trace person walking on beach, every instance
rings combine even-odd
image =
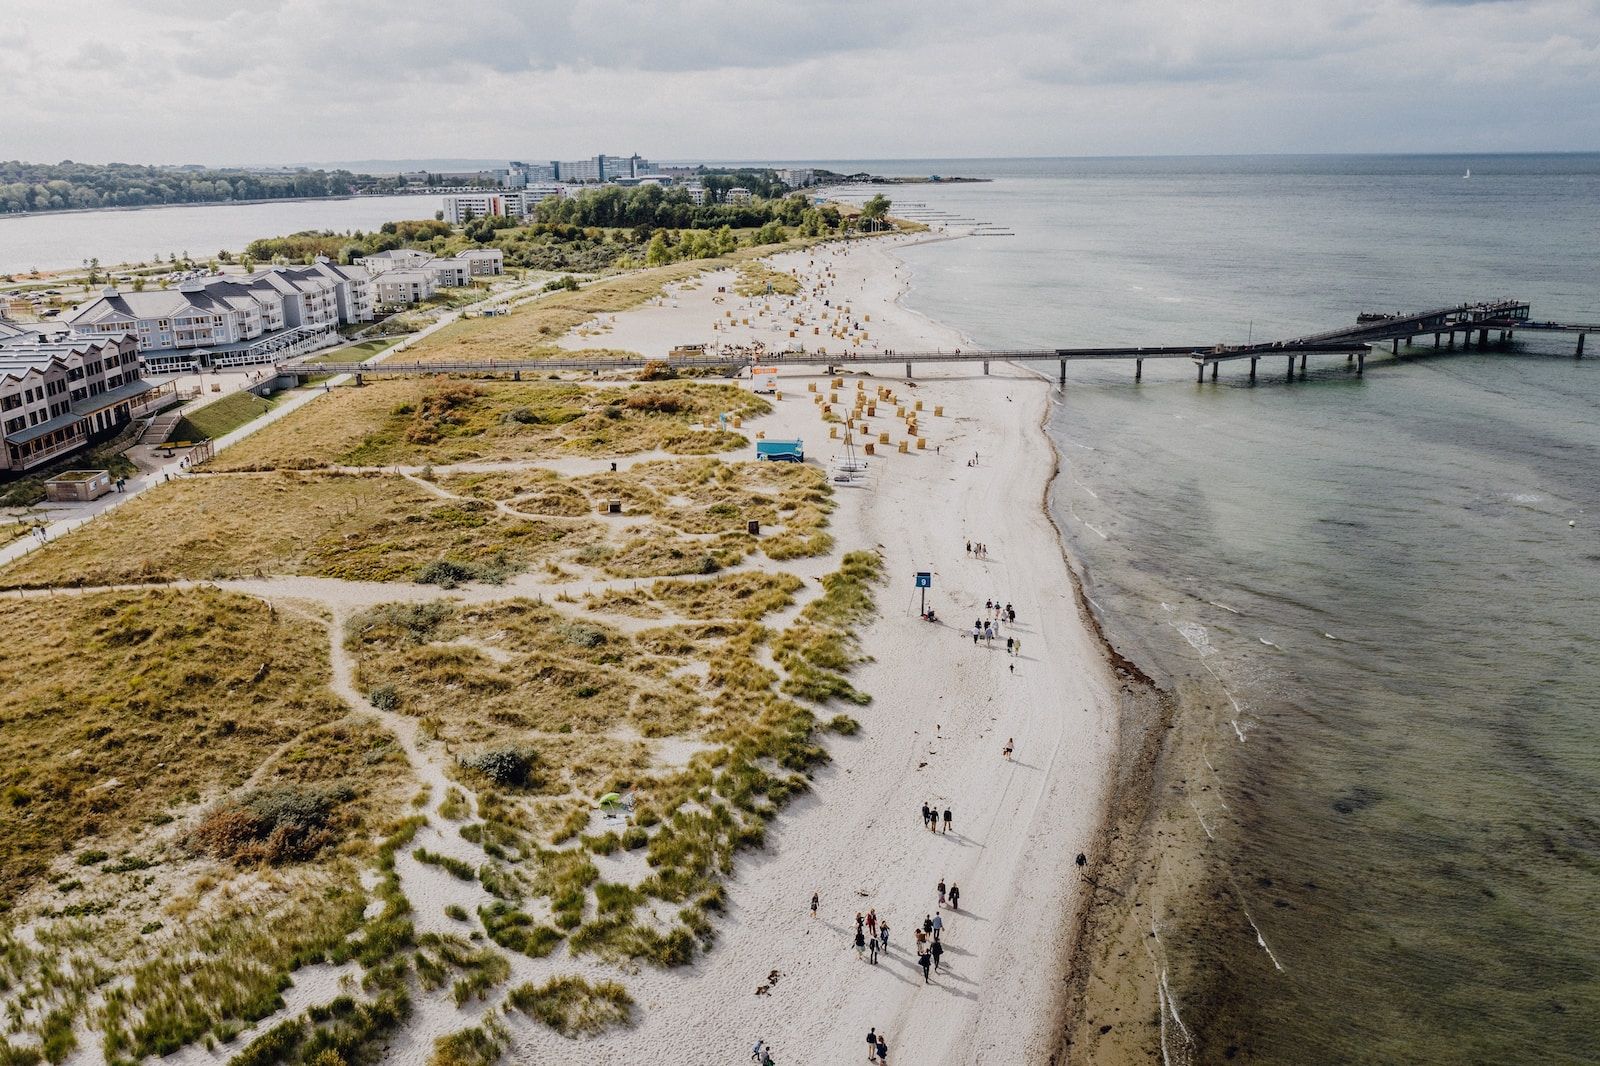
[[[932,917],[932,936],[936,945],[939,942],[942,936],[943,921],[942,920],[942,913],[936,912]]]
[[[992,618],[994,605],[992,599],[987,599],[985,605],[985,612]]]
[[[931,812],[929,806],[925,800],[921,807],[922,818],[925,828],[928,826],[931,816]]]
[[[1013,638],[1007,636],[1006,645],[1006,650],[1008,655],[1013,654],[1014,642]]]
[[[929,952],[933,962],[933,970],[940,973],[940,963],[944,950],[940,941],[936,939],[933,943]]]
[[[887,1063],[887,1059],[888,1047],[885,1038],[880,1034],[877,1039],[876,1050],[880,1066]]]
[[[957,884],[952,883],[948,896],[950,908],[953,910],[959,910],[959,888]]]
[[[918,962],[923,972],[925,985],[931,983],[930,978],[931,956],[927,951],[921,951],[918,956]]]
[[[878,1038],[874,1027],[869,1032],[866,1037],[868,1056],[868,1061],[873,1062],[877,1061],[877,1057],[876,1050]]]
[[[882,948],[886,952],[889,946],[890,930],[889,922],[885,919],[879,923],[879,931]]]
[[[939,811],[936,806],[932,809],[929,827],[930,832],[937,832],[939,821]]]
[[[865,947],[865,936],[863,930],[858,926],[855,936],[855,949],[859,960],[864,957]]]
[[[981,628],[979,623],[975,621],[972,632],[974,646],[977,646],[979,642],[981,634]]]
[[[1003,757],[1008,761],[1012,760],[1014,749],[1014,738],[1008,738],[1003,750]]]
[[[1020,643],[1020,639],[1017,639],[1014,644],[1014,656],[1020,657],[1021,652],[1020,651],[1021,644]]]
[[[931,936],[934,927],[933,916],[929,913],[925,918],[922,928],[925,935]]]
[[[866,926],[869,938],[876,938],[878,921],[876,914],[875,909],[869,909],[866,920]]]
[[[877,965],[879,960],[880,945],[874,932],[867,937],[868,959],[869,963],[873,965]]]
[[[938,903],[940,907],[944,907],[946,900],[946,882],[941,878],[937,885],[938,895]]]
[[[946,834],[951,830],[952,822],[952,814],[951,809],[947,806],[943,813],[943,830]]]
[[[810,913],[813,920],[817,917],[819,905],[819,893],[814,891],[810,904]]]
[[[763,1039],[758,1038],[751,1051],[751,1061],[759,1063],[766,1050],[765,1044]]]

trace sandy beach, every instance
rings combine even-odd
[[[645,971],[630,979],[642,1009],[639,1025],[603,1038],[608,1060],[626,1063],[742,1061],[757,1038],[767,1040],[778,1063],[849,1061],[872,1026],[886,1035],[894,1062],[1050,1062],[1060,1042],[1071,932],[1087,899],[1073,859],[1092,848],[1102,820],[1115,745],[1114,679],[1077,607],[1058,535],[1042,506],[1055,455],[1041,428],[1051,387],[1033,374],[998,363],[991,374],[937,368],[913,379],[867,378],[946,414],[920,422],[928,449],[874,458],[867,485],[841,488],[834,528],[843,548],[878,547],[887,562],[880,616],[862,635],[872,662],[859,671],[860,686],[875,702],[855,712],[862,733],[834,743],[810,794],[783,811],[765,849],[738,862],[717,948],[687,972]],[[654,354],[707,335],[712,321],[752,320],[714,334],[725,343],[788,343],[772,323],[830,312],[843,301],[871,335],[867,344],[906,350],[961,346],[961,336],[897,304],[908,272],[885,240],[792,253],[769,261],[775,269],[798,272],[809,289],[831,272],[831,285],[809,297],[732,297],[732,273],[706,275],[653,305],[599,322],[606,345]],[[774,415],[761,421],[768,436],[802,435],[810,457],[826,462],[836,451],[803,379],[788,371]],[[961,886],[960,911],[944,910],[944,970],[925,988],[910,946],[913,929],[936,911],[939,880]],[[872,907],[892,924],[891,949],[877,967],[858,960],[852,947],[854,915]],[[974,645],[970,629],[989,599],[1014,605],[1018,618],[993,645]],[[923,802],[954,810],[952,832],[931,834],[920,823]],[[935,625],[920,619],[913,574],[931,570]],[[1020,656],[1006,654],[1004,636],[1021,640]],[[814,890],[822,902],[815,922],[806,913]],[[986,558],[967,553],[968,540],[986,544]],[[596,343],[593,336],[568,339],[574,348]],[[1001,756],[1008,738],[1016,740],[1013,760]]]

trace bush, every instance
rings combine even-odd
[[[458,760],[460,765],[484,775],[497,784],[508,787],[525,787],[534,781],[535,757],[519,749],[509,747],[488,750],[471,757],[464,757]]]
[[[187,843],[193,850],[242,865],[261,863],[272,865],[308,860],[337,840],[336,817],[340,807],[355,797],[348,787],[313,788],[297,786],[282,786],[249,793],[237,803],[218,806],[188,835]]]
[[[401,703],[399,695],[394,685],[390,684],[385,684],[372,689],[368,695],[369,701],[374,708],[390,712],[398,710]]]

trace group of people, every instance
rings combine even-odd
[[[979,558],[986,558],[987,552],[987,545],[981,542],[974,542],[969,539],[966,543],[966,550],[968,555]]]
[[[866,914],[857,913],[854,945],[858,958],[864,958],[873,965],[878,965],[880,951],[888,951],[890,928],[887,920],[880,920],[876,914],[875,908],[870,908]]]
[[[932,832],[938,832],[941,822],[941,815],[937,805],[930,807],[926,802],[922,806],[922,816],[925,828]],[[948,805],[942,814],[943,831],[947,833],[951,830],[953,814]]]

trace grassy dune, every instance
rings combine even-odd
[[[569,456],[628,455],[657,448],[682,454],[705,454],[740,446],[746,438],[732,431],[691,429],[692,423],[731,413],[747,418],[771,410],[765,400],[732,386],[658,383],[604,389],[567,383],[468,382],[409,378],[377,381],[360,388],[342,388],[221,453],[207,469],[227,471],[348,465],[437,464],[480,461],[509,461]]]
[[[0,690],[0,897],[8,899],[39,877],[48,863],[83,840],[101,835],[128,839],[216,789],[236,786],[272,751],[302,732],[340,718],[345,711],[327,689],[328,665],[321,632],[308,622],[280,615],[258,601],[206,590],[99,594],[23,601],[5,607],[11,631],[28,637],[0,642],[0,674],[9,680]]]

